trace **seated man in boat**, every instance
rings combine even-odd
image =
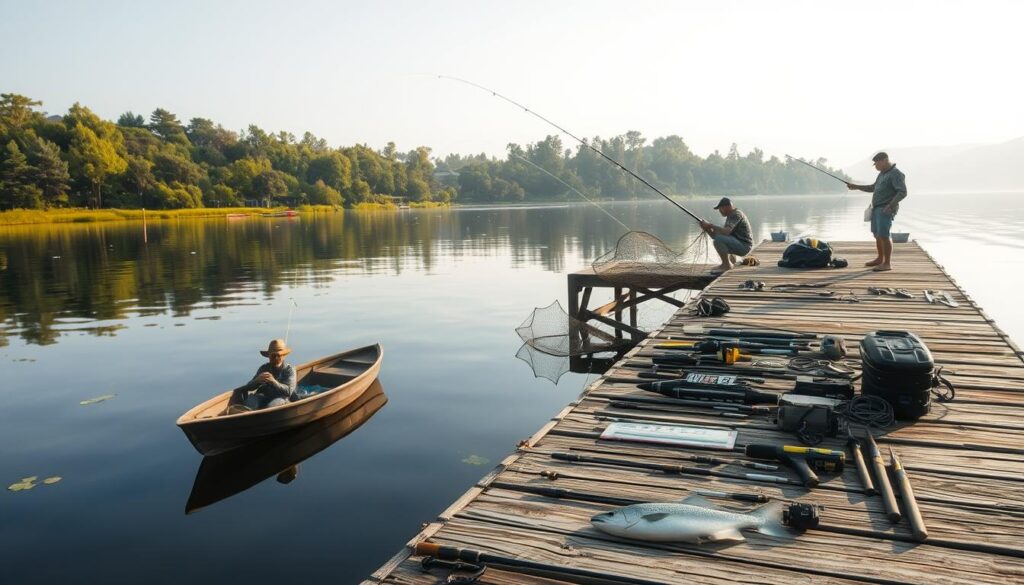
[[[701,221],[701,226],[713,239],[714,246],[721,259],[721,264],[711,270],[712,274],[720,274],[732,268],[736,260],[735,256],[744,256],[750,252],[753,243],[750,223],[746,215],[740,210],[732,205],[731,200],[724,196],[714,208],[726,219],[723,226],[716,226],[707,221]]]
[[[289,402],[295,393],[296,385],[296,375],[294,367],[285,363],[284,359],[291,351],[280,338],[270,342],[267,350],[259,352],[270,360],[262,365],[248,384],[236,389],[229,403],[228,414],[242,412],[276,406]]]

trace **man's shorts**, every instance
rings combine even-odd
[[[885,206],[880,206],[873,209],[871,219],[871,232],[876,237],[886,238],[890,237],[890,232],[894,217],[885,211]]]
[[[740,256],[744,256],[751,251],[751,245],[741,241],[737,237],[730,235],[718,234],[714,236],[714,244],[716,251],[734,254]]]

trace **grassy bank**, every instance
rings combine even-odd
[[[143,209],[74,209],[26,210],[12,210],[0,212],[0,226],[58,223],[88,223],[114,221],[139,220],[143,219]],[[164,210],[146,210],[145,217],[150,220],[184,218],[223,217],[233,214],[249,214],[256,215],[286,210],[286,208],[255,208],[234,207],[230,208],[207,208]],[[335,208],[331,206],[302,206],[297,210],[302,213],[312,213],[335,212]]]
[[[70,209],[28,210],[19,209],[0,212],[0,226],[40,224],[82,223],[135,220],[142,220],[144,211],[140,209],[92,209],[72,208]],[[265,208],[229,207],[231,208],[207,208],[164,210],[146,210],[145,217],[150,220],[184,218],[222,217],[234,214],[247,214],[256,215],[284,211],[285,207]],[[343,209],[325,205],[301,205],[296,210],[301,213],[334,213]],[[397,205],[390,203],[361,203],[354,206],[355,210],[399,210]],[[409,207],[418,208],[448,207],[448,204],[429,202],[413,203]]]

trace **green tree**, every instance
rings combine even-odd
[[[343,202],[341,194],[338,190],[334,189],[326,184],[323,180],[318,180],[308,188],[308,199],[310,203],[320,205],[327,205],[340,206]]]
[[[254,185],[254,181],[257,176],[264,172],[272,170],[269,161],[265,159],[242,158],[227,166],[227,178],[225,183],[245,198],[254,199],[263,198],[263,194],[258,193]]]
[[[11,93],[2,93],[0,97],[0,136],[18,132],[26,127],[32,122],[43,116],[34,111],[34,107],[42,105],[42,102],[34,100],[22,95]]]
[[[32,181],[33,168],[28,164],[27,157],[22,153],[15,142],[11,139],[4,150],[4,157],[0,167],[0,205],[4,209],[20,208],[29,209],[42,207],[42,192]]]
[[[162,108],[157,108],[151,113],[149,128],[154,134],[166,141],[184,144],[188,144],[188,139],[186,135],[185,130],[176,115]]]
[[[54,143],[39,137],[32,133],[25,139],[28,150],[28,160],[32,167],[32,182],[40,189],[44,206],[63,205],[68,202],[68,193],[70,177],[68,170],[68,163],[61,158],[59,147]]]
[[[136,195],[140,204],[144,202],[144,194],[156,188],[157,180],[156,176],[152,172],[154,165],[150,160],[139,156],[129,155],[127,158],[127,167],[123,177],[126,190]]]
[[[306,181],[314,185],[318,180],[338,191],[345,191],[350,188],[352,177],[352,164],[348,158],[337,152],[328,152],[316,156],[310,160],[306,172]]]
[[[266,170],[253,178],[252,187],[254,194],[261,199],[279,200],[283,199],[287,196],[289,191],[287,182],[284,173],[274,170]]]
[[[157,182],[154,188],[150,193],[151,198],[159,207],[168,209],[195,208],[202,206],[202,194],[198,187],[191,185],[185,185],[175,182],[169,185],[162,182]]]
[[[181,156],[172,149],[163,149],[152,158],[154,175],[159,179],[167,183],[177,182],[183,184],[196,184],[207,175],[202,168],[188,159]]]
[[[117,175],[127,170],[127,162],[118,151],[117,144],[110,140],[99,137],[93,130],[81,123],[77,123],[71,131],[71,144],[69,152],[69,163],[73,173],[86,181],[92,186],[97,208],[102,208],[102,188],[105,180],[111,175]]]
[[[458,177],[459,193],[460,199],[472,202],[484,202],[493,200],[492,185],[492,180],[485,166],[480,164],[474,164],[462,168]]]
[[[208,198],[214,207],[235,206],[243,205],[243,201],[235,191],[235,190],[228,186],[223,184],[215,184],[211,189]]]
[[[136,128],[146,128],[146,123],[145,118],[141,115],[137,115],[130,111],[128,111],[120,115],[117,121],[117,126]]]

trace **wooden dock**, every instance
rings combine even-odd
[[[783,270],[775,265],[785,245],[765,242],[754,251],[762,266],[738,268],[715,280],[702,294],[726,298],[733,310],[720,319],[697,319],[684,307],[494,469],[415,536],[405,548],[364,582],[370,583],[431,584],[444,581],[446,571],[423,572],[411,546],[426,541],[563,567],[574,567],[608,575],[607,580],[585,580],[493,565],[476,583],[509,584],[627,582],[696,583],[956,583],[971,584],[1024,583],[1024,363],[1021,351],[917,243],[895,245],[893,273],[872,273],[862,265],[875,255],[873,242],[834,243],[837,253],[851,262],[847,269]],[[880,498],[864,494],[852,463],[840,476],[822,475],[822,484],[814,489],[714,476],[677,475],[613,466],[563,462],[551,458],[552,452],[572,452],[627,460],[693,466],[679,456],[710,452],[596,440],[608,416],[738,429],[740,443],[798,444],[793,435],[779,431],[765,418],[720,418],[709,410],[659,405],[656,410],[614,409],[610,401],[626,396],[659,396],[635,388],[637,368],[649,363],[656,341],[683,335],[683,325],[695,323],[766,327],[844,336],[854,359],[861,335],[879,329],[911,330],[922,338],[957,389],[955,402],[933,404],[931,413],[914,424],[900,424],[877,439],[884,453],[893,446],[908,471],[930,536],[924,543],[913,542],[906,521],[893,525],[886,518]],[[593,529],[588,519],[615,506],[593,502],[593,495],[639,501],[679,501],[693,488],[752,493],[824,506],[821,525],[789,541],[748,533],[746,542],[714,545],[659,544],[620,540]],[[959,307],[930,304],[922,298],[922,289],[949,290]],[[867,287],[903,287],[915,293],[915,299],[870,295]],[[770,290],[774,284],[830,282],[828,289]],[[749,278],[767,283],[764,291],[742,291],[737,286]],[[845,451],[845,439],[829,439],[820,446]],[[750,470],[734,465],[707,468],[736,473]],[[562,488],[560,496],[537,494],[537,488]],[[784,466],[778,474],[797,477]],[[785,381],[768,383],[782,391]],[[730,499],[715,502],[732,508]]]

